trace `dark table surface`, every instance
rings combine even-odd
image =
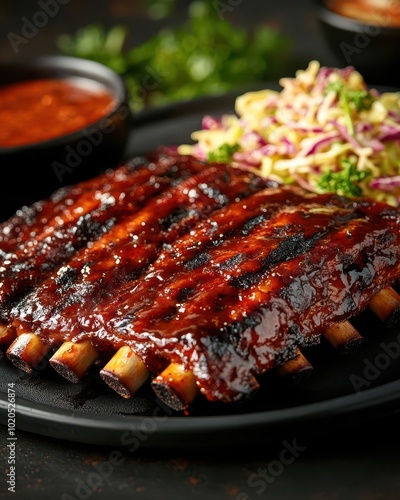
[[[257,443],[244,447],[235,446],[235,436],[232,434],[232,446],[228,448],[213,448],[212,443],[205,449],[138,449],[133,452],[123,449],[82,444],[50,438],[17,429],[17,450],[16,457],[17,475],[16,494],[7,492],[7,458],[9,454],[6,427],[0,426],[1,471],[0,484],[0,497],[21,498],[81,499],[96,498],[141,499],[178,499],[198,498],[243,500],[259,498],[333,500],[346,499],[375,500],[400,499],[399,450],[400,445],[399,416],[395,404],[390,413],[361,424],[334,430],[329,427],[300,435],[288,434],[287,438],[293,444],[295,438],[299,451],[294,460],[283,466],[278,460],[285,445],[285,436],[263,444]],[[16,55],[11,49],[6,34],[20,30],[23,16],[31,16],[38,8],[36,2],[0,0],[0,58],[4,60],[56,52],[56,40],[59,32],[71,32],[85,24],[100,21],[110,25],[115,22],[130,23],[133,43],[139,42],[158,29],[163,23],[147,20],[140,2],[124,0],[102,2],[91,0],[80,2],[73,0],[62,8],[62,15],[57,16]],[[310,59],[317,59],[328,66],[338,64],[319,32],[311,0],[293,1],[288,0],[259,2],[255,0],[244,0],[235,4],[232,17],[247,27],[261,20],[279,29],[292,39],[292,51],[287,67],[288,74],[306,65]],[[180,2],[181,9],[174,21],[178,22],[184,15],[185,2]]]
[[[120,455],[116,456],[112,467],[108,466],[110,455],[115,449],[77,444],[46,438],[18,430],[17,471],[17,492],[14,498],[70,499],[75,498],[113,498],[113,494],[119,499],[139,498],[144,500],[171,499],[183,500],[191,498],[242,500],[268,499],[353,500],[394,500],[399,498],[400,486],[398,450],[400,443],[397,415],[349,431],[332,434],[326,428],[326,434],[313,439],[299,436],[296,443],[302,450],[296,461],[281,468],[273,467],[284,445],[280,442],[266,446],[225,449],[210,449],[206,451],[152,450],[139,450],[133,453],[122,450]],[[6,431],[1,428],[1,443],[3,449],[6,438]],[[1,489],[6,485],[3,477]],[[6,451],[2,449],[2,456],[6,456]]]

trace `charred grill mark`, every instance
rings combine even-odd
[[[4,223],[0,224],[0,243],[3,249],[9,252],[14,251],[25,241],[35,235],[43,231],[45,224],[43,220],[47,222],[49,218],[55,217],[54,209],[57,203],[56,199],[65,199],[74,197],[76,189],[72,188],[61,188],[59,197],[53,196],[49,202],[39,201],[30,206],[25,206],[19,209],[14,216]],[[80,190],[77,191],[81,194]]]
[[[120,331],[124,331],[125,328],[134,321],[135,317],[135,313],[133,312],[128,312],[130,313],[126,313],[123,318],[120,319],[118,324],[119,324]]]
[[[152,306],[153,301],[143,301],[142,297],[154,293],[156,297],[162,293],[162,289],[176,273],[181,272],[181,265],[188,272],[195,272],[203,267],[196,267],[199,263],[195,258],[200,254],[211,252],[220,247],[228,247],[230,255],[225,259],[220,259],[218,263],[212,261],[211,266],[216,269],[232,256],[232,242],[239,237],[238,254],[246,245],[247,236],[242,235],[240,229],[245,222],[254,216],[254,210],[261,211],[267,219],[285,217],[285,208],[282,204],[282,197],[288,198],[287,190],[283,190],[254,194],[250,196],[242,203],[232,204],[218,212],[211,218],[201,223],[196,227],[196,231],[185,236],[166,249],[160,255],[158,259],[149,270],[149,276],[144,275],[134,292],[121,290],[120,298],[120,304],[127,304],[128,309],[131,302],[135,302],[135,311]],[[294,190],[289,201],[289,208],[295,214],[301,215],[307,207],[312,208],[313,199],[322,199],[316,195],[308,195],[307,199],[311,204],[291,209],[290,203],[304,202],[304,197]],[[106,316],[114,310],[113,299],[108,303],[104,303],[100,314]],[[251,246],[243,255],[243,261],[251,257]],[[298,225],[290,223],[283,226],[289,229],[295,228],[298,232]],[[198,287],[203,288],[207,285],[203,278],[198,281]],[[215,247],[215,232],[222,241]],[[259,232],[264,230],[263,225],[259,225],[253,230]],[[210,228],[218,226],[217,231],[210,233]],[[276,222],[270,224],[274,233]],[[329,216],[324,215],[324,223],[329,220]],[[240,272],[240,267],[231,269],[236,272]],[[185,266],[185,262],[189,262],[190,271]],[[262,248],[268,248],[263,240],[262,241]],[[269,200],[268,211],[264,203]],[[323,195],[324,204],[329,198]],[[209,277],[216,276],[216,273],[210,273]],[[252,235],[252,241],[257,241],[258,236],[255,240]],[[204,259],[204,255],[199,258]]]
[[[265,273],[281,262],[290,260],[311,250],[317,241],[325,235],[327,231],[316,233],[313,237],[307,238],[301,233],[288,236],[287,238],[279,243],[277,248],[273,249],[269,255],[264,260],[259,270],[253,273],[249,272],[230,280],[229,284],[235,288],[246,290],[259,282]]]
[[[391,234],[386,232],[380,235],[379,236],[379,241],[380,243],[389,245],[393,243],[395,243],[395,239],[396,239],[394,234]]]
[[[255,272],[248,272],[241,275],[230,280],[230,285],[238,289],[247,289],[257,284],[262,278],[265,273],[281,262],[288,261],[311,251],[315,244],[330,231],[335,228],[339,228],[352,220],[360,218],[360,214],[358,211],[350,212],[345,211],[334,214],[326,229],[318,232],[314,235],[310,237],[306,237],[303,233],[298,233],[287,236],[283,241],[279,242],[278,246],[272,250],[269,254],[263,261],[260,268]],[[290,225],[285,227],[283,233],[288,231],[287,230]],[[275,236],[280,233],[275,232]]]
[[[64,188],[55,194],[47,201],[39,202],[31,207],[23,208],[20,212],[36,213],[29,218],[34,219],[34,225],[30,224],[28,230],[24,231],[24,226],[19,224],[14,225],[12,219],[2,225],[8,236],[8,245],[17,247],[33,237],[32,243],[39,243],[43,235],[49,236],[49,230],[56,231],[64,231],[73,230],[75,224],[84,216],[85,212],[94,214],[103,212],[115,204],[119,205],[111,197],[115,194],[115,200],[118,195],[127,191],[137,183],[150,176],[151,172],[141,168],[129,169],[124,165],[116,170],[108,172],[92,180],[86,181],[71,188]],[[17,236],[12,234],[12,228],[18,232]],[[34,237],[31,236],[34,229],[36,230]],[[33,246],[33,252],[37,247]],[[75,206],[77,210],[73,212]]]
[[[244,254],[240,253],[237,254],[231,257],[224,262],[219,265],[220,272],[221,271],[228,271],[237,266],[242,262],[245,258]]]
[[[150,159],[146,157],[142,156],[137,156],[127,161],[125,165],[127,169],[128,169],[132,172],[149,166],[150,162]]]
[[[119,220],[109,231],[68,261],[64,274],[48,279],[12,311],[16,327],[23,326],[43,336],[64,340],[89,334],[99,348],[122,342],[135,348],[151,366],[155,358],[180,360],[197,375],[202,391],[211,399],[233,400],[255,388],[251,375],[261,373],[283,359],[300,343],[306,343],[328,323],[344,319],[364,306],[376,287],[384,286],[396,274],[400,255],[399,219],[389,214],[382,223],[382,206],[365,200],[358,202],[333,196],[307,194],[300,190],[285,188],[258,192],[266,187],[257,177],[220,166],[204,171],[203,165],[190,169],[190,159],[179,166],[168,158],[160,160],[174,169],[168,189],[156,195],[128,221]],[[175,183],[183,171],[192,172],[186,180]],[[57,292],[65,287],[65,299],[55,300]],[[148,181],[154,191],[159,183],[156,176]],[[140,190],[140,203],[146,198]],[[243,196],[246,202],[237,202]]]
[[[5,294],[3,299],[0,303],[0,322],[5,323],[7,323],[9,319],[8,314],[14,303],[14,299],[9,295],[11,294]],[[28,294],[32,289],[33,288],[30,288],[26,290]]]
[[[85,260],[98,261],[98,265],[92,265],[87,275],[83,273],[77,282],[73,284],[70,293],[74,298],[72,302],[62,295],[58,300],[55,309],[50,302],[56,294],[55,283],[49,278],[34,293],[15,308],[13,314],[23,316],[23,310],[39,308],[46,308],[46,318],[51,317],[52,311],[56,310],[59,315],[68,307],[74,306],[74,313],[68,313],[69,318],[83,317],[99,303],[98,296],[104,290],[115,290],[126,285],[129,290],[135,280],[140,279],[148,267],[157,257],[165,242],[187,232],[199,218],[219,210],[221,202],[226,202],[225,194],[213,199],[198,189],[198,185],[207,182],[207,186],[217,186],[220,193],[227,192],[226,199],[235,198],[239,192],[242,197],[251,195],[255,190],[265,188],[265,182],[253,183],[257,187],[249,189],[246,184],[250,174],[237,171],[227,176],[235,182],[224,186],[223,182],[227,177],[223,168],[216,169],[212,167],[199,173],[200,166],[197,162],[192,168],[192,176],[185,179],[183,175],[181,182],[175,186],[171,186],[160,196],[150,202],[146,208],[122,225],[118,224],[90,247],[85,248],[70,261],[79,270]],[[95,284],[100,275],[104,278],[102,288],[89,286],[90,282]],[[35,325],[35,332],[45,328],[43,316],[39,325]],[[110,242],[115,231],[119,235],[116,241]],[[71,323],[71,331],[79,325]],[[172,318],[172,311],[164,316]],[[185,172],[189,172],[189,167],[185,165]],[[173,174],[178,178],[178,169]],[[160,228],[160,220],[163,224],[164,228]],[[115,257],[117,265],[111,261]]]
[[[243,235],[249,235],[255,228],[266,220],[264,214],[261,214],[257,216],[250,219],[244,224],[242,229],[241,231]]]
[[[221,192],[217,189],[205,183],[201,183],[198,187],[205,195],[211,199],[213,199],[218,205],[222,206],[226,205],[229,201],[229,199],[225,194],[221,194]]]
[[[239,321],[235,321],[223,327],[222,330],[223,332],[227,332],[231,339],[235,339],[234,342],[235,347],[237,348],[239,343],[240,337],[245,330],[249,330],[257,326],[261,323],[262,319],[262,312],[256,309],[249,314],[245,316],[243,320]]]
[[[279,366],[280,365],[294,357],[296,349],[296,347],[302,343],[302,337],[300,333],[297,325],[291,325],[286,334],[286,340],[281,347],[277,351],[275,355],[275,364]]]
[[[197,233],[194,239],[187,243],[186,248],[194,252],[198,251],[198,256],[196,254],[187,261],[185,265],[188,269],[194,269],[202,265],[201,263],[202,255],[214,248],[219,247],[231,239],[243,235],[248,236],[254,230],[264,222],[265,223],[279,210],[280,206],[272,204],[270,212],[261,214],[254,217],[249,216],[248,218],[235,220],[232,215],[228,213],[224,213],[224,217],[228,220],[235,221],[227,226],[223,225],[219,226],[218,223],[212,220],[208,221],[209,229],[204,235],[204,239],[199,239]],[[235,261],[232,261],[232,265],[229,261],[226,264],[222,263],[220,267],[222,269],[231,267]],[[197,267],[192,267],[192,262],[197,262],[198,257],[200,263]],[[256,210],[263,210],[259,206]],[[207,258],[204,262],[206,264]]]
[[[188,300],[194,290],[194,288],[190,287],[187,287],[180,289],[177,295],[177,301],[178,303],[182,303]]]
[[[74,229],[74,238],[76,241],[75,249],[79,249],[89,241],[92,241],[97,239],[102,235],[108,232],[113,226],[116,222],[117,219],[114,216],[103,222],[95,219],[93,213],[90,213],[83,216],[78,220]]]
[[[198,254],[193,258],[185,263],[185,266],[188,271],[192,271],[203,266],[209,262],[211,256],[209,252],[203,252]]]
[[[42,235],[44,230],[57,219],[64,216],[62,208],[63,206],[69,210],[75,205],[81,204],[83,206],[88,197],[97,190],[107,191],[114,182],[122,183],[135,172],[148,165],[149,159],[139,158],[131,165],[125,165],[120,167],[114,171],[108,171],[94,179],[83,182],[75,186],[61,188],[57,191],[46,201],[40,201],[28,206],[23,207],[16,212],[16,215],[0,225],[0,243],[3,248],[10,252],[15,252],[27,241]]]
[[[216,334],[222,338],[226,336],[226,332],[235,334],[229,338],[235,349],[245,361],[250,359],[257,360],[256,365],[261,372],[271,366],[272,360],[275,359],[275,363],[285,361],[296,345],[307,345],[317,341],[318,334],[323,326],[320,318],[321,308],[325,311],[326,305],[331,299],[331,304],[326,310],[328,325],[360,312],[365,306],[375,288],[373,282],[369,285],[367,293],[360,284],[356,282],[350,293],[338,300],[340,285],[335,282],[336,277],[332,270],[337,268],[341,261],[341,255],[334,246],[325,247],[330,238],[329,234],[318,242],[317,252],[328,247],[326,258],[330,265],[324,276],[320,276],[325,265],[323,259],[321,264],[309,256],[302,261],[296,258],[290,268],[283,262],[277,274],[283,274],[284,269],[295,275],[286,282],[281,282],[270,290],[271,295],[267,302],[260,301],[259,309],[248,310],[246,306],[248,296],[241,296],[240,303],[245,314],[241,321],[229,323]],[[371,243],[368,233],[361,225],[361,234],[356,230],[358,221],[354,220],[353,230],[357,235],[357,241],[363,245],[361,255],[368,255],[371,261],[380,261],[377,255],[386,250],[384,246],[370,247]],[[268,340],[268,348],[274,355],[263,363],[263,342],[254,341],[254,334],[258,338],[263,334]],[[280,309],[284,313],[279,322],[279,335],[273,333],[271,326],[276,320],[276,311]],[[321,284],[327,275],[334,280],[335,289],[327,289]],[[341,241],[345,229],[334,229],[333,241]],[[230,307],[237,308],[238,302],[229,302]],[[347,244],[349,248],[343,250],[354,252],[354,248]],[[324,290],[333,295],[324,298]],[[204,296],[200,298],[203,304],[207,302],[207,298]],[[399,259],[399,249],[393,249]],[[376,242],[379,233],[373,235]],[[206,330],[208,325],[202,325]],[[195,313],[192,308],[190,314]],[[254,290],[248,292],[254,294]]]
[[[126,203],[116,204],[113,197],[110,202],[102,204],[100,208],[79,218],[76,225],[63,232],[56,232],[55,238],[43,240],[45,253],[36,251],[30,259],[22,259],[22,266],[20,259],[3,271],[3,288],[0,292],[0,303],[6,293],[9,297],[14,296],[13,306],[26,294],[27,287],[33,286],[42,282],[60,265],[66,262],[82,249],[85,250],[88,241],[97,241],[111,232],[113,226],[118,230],[122,228],[125,220],[129,220],[128,214],[131,216],[140,211],[140,207],[134,204],[126,208]],[[149,203],[158,195],[171,189],[171,183],[178,186],[199,172],[201,166],[197,163],[187,163],[181,170],[177,165],[166,162],[162,162],[144,175],[150,181],[143,187],[137,187],[138,196],[131,201],[139,200],[139,204]],[[11,283],[17,276],[19,289],[13,288],[10,293]],[[67,239],[67,245],[60,243],[63,238]],[[110,200],[107,196],[105,200]],[[152,215],[156,217],[156,212]]]
[[[258,282],[261,278],[263,274],[261,270],[254,273],[250,272],[245,273],[242,275],[238,277],[232,278],[229,283],[230,285],[231,286],[237,289],[241,289],[245,290],[249,288]]]
[[[68,261],[71,256],[76,252],[76,249],[71,242],[61,242],[58,248],[53,247],[49,253],[46,257],[46,260],[43,260],[34,262],[30,261],[22,263],[22,266],[17,270],[26,272],[32,270],[34,274],[38,272],[38,266],[41,274],[46,275],[52,272],[58,265],[60,258],[55,252],[58,249],[63,258],[64,261]],[[7,271],[6,276],[9,280],[16,268],[12,268],[10,273]],[[23,279],[23,274],[16,274],[16,279]]]
[[[287,316],[286,324],[291,332],[296,327],[295,342],[299,345],[305,345],[314,342],[323,325],[321,318],[321,310],[328,326],[360,312],[366,305],[375,289],[376,283],[385,278],[377,275],[378,263],[387,250],[379,239],[379,232],[363,224],[356,218],[352,221],[351,228],[356,236],[360,248],[355,247],[345,239],[346,226],[341,228],[334,227],[332,235],[328,234],[318,242],[314,250],[319,257],[308,255],[295,258],[289,269],[293,274],[290,279],[283,277],[276,289],[272,288],[270,292],[272,298],[268,304],[262,304],[263,308],[254,314],[248,311],[245,318],[236,327],[243,332],[254,329],[259,324],[267,325],[272,319],[274,307],[282,308]],[[285,333],[285,343],[277,352],[285,353],[290,337]],[[392,278],[386,278],[390,282],[397,273],[394,266],[391,272]],[[331,286],[326,289],[323,285],[327,279],[331,280]],[[256,318],[251,327],[248,323],[248,317]],[[282,264],[277,269],[278,275],[283,275]],[[392,248],[392,254],[400,255],[399,249]],[[343,249],[333,243],[343,242]],[[242,304],[247,301],[242,296]],[[280,328],[286,327],[284,322]],[[331,245],[327,244],[331,238]],[[369,237],[373,233],[373,238]]]
[[[247,219],[238,226],[233,228],[229,227],[226,233],[223,228],[216,230],[216,237],[211,240],[206,241],[202,246],[201,241],[197,241],[193,246],[193,250],[199,249],[198,253],[184,264],[188,270],[193,270],[206,264],[209,260],[210,256],[209,251],[227,244],[233,239],[251,235],[254,230],[262,228],[263,224],[265,227],[271,219],[278,217],[283,210],[280,205],[273,206],[271,212],[267,214],[263,213],[258,216]],[[300,235],[294,235],[283,241],[280,248],[273,250],[268,258],[272,260],[265,263],[266,268],[273,265],[273,259],[279,261],[281,257],[281,253],[289,250],[290,246],[296,245],[296,240]],[[235,267],[246,258],[244,254],[238,254],[219,264],[219,270],[229,269]],[[292,228],[290,224],[282,227],[282,237],[288,234],[288,230]],[[279,251],[279,255],[275,254]],[[243,243],[245,246],[245,239]]]
[[[166,180],[169,180],[168,184],[169,186],[174,187],[178,186],[182,180],[190,177],[190,175],[194,173],[186,169],[181,171],[176,167],[172,167],[169,171],[166,172],[165,177]]]
[[[59,287],[59,292],[62,293],[66,292],[77,280],[79,276],[79,271],[69,266],[65,266],[67,267],[62,268],[58,271],[57,276],[55,279],[55,284]]]
[[[92,283],[88,283],[80,284],[71,294],[71,291],[65,295],[65,301],[61,307],[61,304],[56,304],[56,307],[54,311],[55,314],[60,314],[64,309],[69,307],[73,305],[85,304],[86,300],[85,295],[87,296],[95,291],[95,288],[97,288],[101,291],[101,279],[94,284]]]
[[[131,269],[124,277],[124,281],[127,282],[133,282],[140,278],[140,277],[143,273],[143,270],[141,269]]]
[[[312,249],[331,234],[342,231],[346,225],[343,221],[353,221],[356,227],[363,224],[359,221],[360,213],[355,208],[352,214],[346,213],[338,206],[335,211],[318,208],[314,202],[308,205],[311,216],[306,230],[302,231],[297,222],[302,216],[303,211],[307,209],[307,205],[279,211],[274,218],[269,221],[266,226],[260,225],[252,236],[251,242],[246,247],[245,242],[248,236],[242,236],[230,239],[218,248],[209,251],[210,256],[202,257],[203,253],[197,253],[197,257],[207,260],[208,264],[204,266],[196,266],[189,269],[183,264],[186,269],[186,274],[174,264],[172,273],[165,282],[164,277],[159,284],[153,281],[150,302],[140,304],[140,298],[136,310],[136,321],[131,327],[133,332],[136,327],[157,331],[164,328],[163,319],[166,315],[163,303],[167,301],[176,300],[176,295],[171,295],[169,288],[172,280],[179,278],[174,288],[180,289],[186,287],[188,283],[195,283],[196,288],[192,294],[192,299],[186,303],[183,316],[178,313],[173,320],[169,320],[171,326],[179,323],[179,330],[183,329],[188,318],[200,318],[207,324],[206,331],[213,331],[214,323],[211,318],[218,317],[214,324],[231,324],[232,320],[229,315],[229,311],[245,311],[251,313],[242,302],[241,293],[258,293],[258,284],[265,281],[272,271],[290,261],[294,262],[300,258],[312,256]],[[231,272],[222,277],[218,272],[211,272],[219,268],[217,263],[227,262],[225,255],[231,255],[236,248],[245,249],[243,264],[238,266]],[[270,240],[275,227],[280,225],[283,221],[290,221],[283,225],[295,233]],[[159,261],[161,268],[170,266],[164,258]],[[136,295],[141,293],[140,285],[130,299],[136,301]],[[307,291],[307,285],[300,282],[291,286],[298,286]],[[157,274],[157,261],[153,267],[151,273]],[[286,291],[284,286],[283,293],[289,295],[291,291],[290,286]],[[187,330],[193,329],[193,324],[186,324]],[[251,272],[247,271],[250,265],[254,268]],[[232,284],[241,286],[236,289]],[[159,311],[158,319],[154,314]],[[232,278],[238,278],[235,283]],[[222,294],[217,291],[224,290]],[[206,320],[209,314],[210,319]]]
[[[166,230],[167,229],[173,225],[178,223],[182,220],[187,216],[189,212],[187,208],[185,207],[179,206],[172,210],[167,216],[163,218],[158,221],[159,225],[162,230]]]
[[[387,207],[389,208],[386,208],[380,212],[380,216],[384,219],[386,219],[399,220],[400,214],[399,216],[399,212],[396,208],[392,207]]]
[[[353,265],[347,268],[343,268],[343,272],[348,278],[349,283],[353,283],[358,282],[359,284],[359,288],[362,290],[368,287],[372,283],[374,276],[374,271],[368,267],[370,266],[361,267],[358,263],[353,263]]]
[[[222,245],[226,241],[239,236],[249,236],[252,232],[272,219],[277,217],[287,209],[298,204],[303,207],[303,212],[297,208],[296,209],[304,217],[305,211],[312,207],[313,199],[318,199],[322,204],[330,205],[330,198],[325,195],[315,195],[308,193],[306,198],[295,190],[288,194],[283,187],[282,190],[275,192],[275,196],[268,195],[265,200],[259,196],[262,192],[247,198],[243,204],[238,202],[223,209],[213,218],[200,224],[194,238],[186,237],[185,242],[185,250],[201,253]],[[274,238],[284,238],[293,228],[293,224],[289,223],[285,225],[274,227]],[[344,213],[338,215],[337,222],[342,223],[357,215]],[[340,198],[342,202],[346,207],[350,206],[348,200]],[[176,252],[176,246],[174,246],[171,252]],[[235,208],[240,206],[240,212]]]

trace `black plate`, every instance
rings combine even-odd
[[[400,329],[388,330],[368,310],[353,321],[365,338],[365,344],[353,354],[340,355],[323,341],[320,345],[303,351],[316,368],[308,380],[295,384],[285,381],[274,372],[268,373],[263,377],[260,390],[252,400],[239,404],[227,405],[209,402],[199,397],[187,416],[173,412],[157,400],[147,384],[132,400],[123,400],[99,379],[96,366],[81,383],[75,385],[64,380],[49,367],[45,367],[34,377],[26,375],[12,366],[5,357],[0,363],[0,419],[5,425],[7,418],[7,384],[14,382],[17,396],[17,409],[16,424],[18,428],[49,436],[80,442],[104,445],[127,446],[132,450],[139,446],[144,447],[200,446],[233,445],[279,439],[289,433],[318,432],[340,425],[354,424],[395,411],[400,407]],[[140,154],[161,145],[172,145],[190,141],[190,131],[199,129],[202,116],[207,113],[216,115],[233,110],[234,99],[242,90],[234,94],[204,98],[141,114],[136,117],[128,148],[127,155]],[[269,88],[277,88],[276,84],[267,83]]]

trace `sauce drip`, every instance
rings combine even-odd
[[[349,18],[365,22],[372,25],[383,26],[389,26],[393,27],[400,26],[400,2],[397,0],[326,0],[326,4],[329,9],[336,13]]]
[[[31,144],[56,138],[79,130],[98,121],[109,113],[115,105],[115,98],[100,85],[91,87],[60,79],[40,79],[11,84],[0,88],[0,147],[11,147]]]

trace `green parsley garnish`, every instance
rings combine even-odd
[[[326,94],[332,91],[336,92],[339,97],[339,101],[342,105],[346,103],[348,104],[348,106],[358,112],[365,110],[369,110],[375,100],[372,94],[366,90],[357,90],[347,89],[342,82],[339,81],[328,84],[326,88]]]
[[[335,172],[328,171],[324,173],[320,180],[316,183],[321,192],[328,192],[335,193],[346,196],[362,196],[362,189],[358,184],[372,174],[369,170],[362,171],[357,169],[357,165],[348,159],[343,159],[341,163],[342,170]]]
[[[360,113],[362,111],[370,109],[375,99],[371,93],[366,90],[356,90],[348,89],[343,82],[337,81],[338,82],[333,82],[327,85],[326,90],[326,94],[333,91],[338,95],[339,103],[343,108],[345,112],[346,128],[351,135],[354,135],[354,129],[352,117],[352,112]]]
[[[107,30],[103,25],[90,25],[81,29],[74,35],[63,34],[58,40],[58,46],[64,54],[96,60],[112,68],[123,77],[129,91],[131,108],[135,111],[139,111],[146,107],[163,105],[172,102],[190,99],[203,95],[220,93],[276,78],[283,70],[290,41],[279,32],[261,23],[250,30],[239,26],[230,20],[230,13],[235,9],[226,2],[216,2],[212,0],[197,0],[189,4],[187,19],[177,26],[173,16],[176,2],[172,0],[148,0],[152,18],[170,17],[170,22],[163,29],[153,28],[157,32],[142,43],[132,47],[131,28],[127,26],[114,26]]]
[[[227,163],[231,161],[234,153],[238,151],[240,148],[239,144],[235,144],[231,145],[226,143],[221,146],[215,150],[208,153],[207,161],[211,162],[222,163]]]

